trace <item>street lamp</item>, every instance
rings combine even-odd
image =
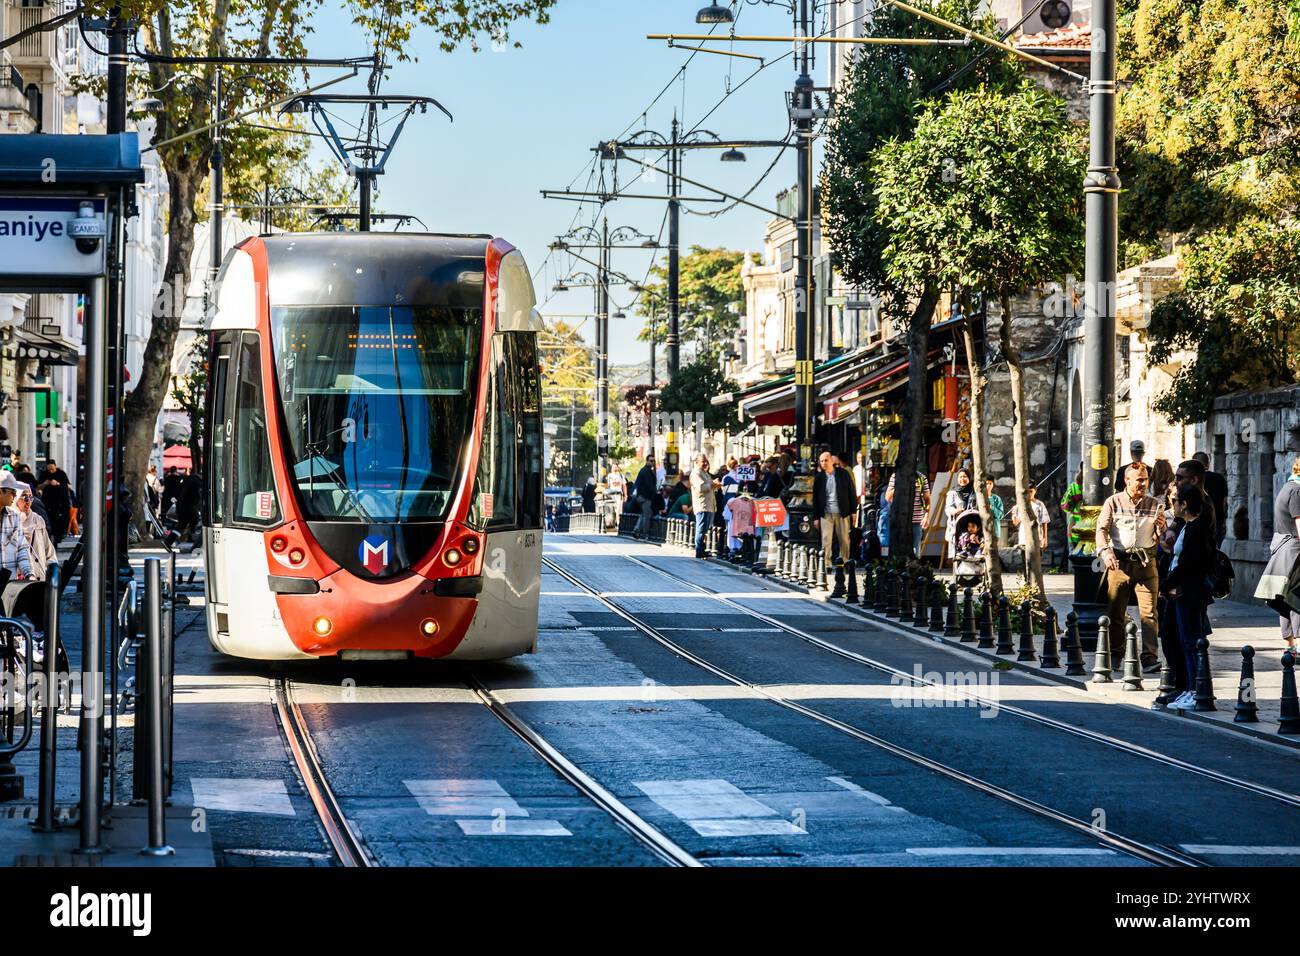
[[[696,15],[696,24],[712,25],[734,23],[734,18],[729,8],[723,6],[717,3],[713,3],[699,10]]]
[[[744,152],[732,146],[720,155],[720,162],[747,162]]]

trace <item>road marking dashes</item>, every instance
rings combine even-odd
[[[865,789],[859,785],[840,776],[827,776],[827,780],[843,788],[859,795],[878,805],[905,812],[904,808],[898,807],[885,797]]]
[[[681,820],[702,836],[806,835],[806,830],[783,818],[771,808],[750,797],[726,779],[709,779],[667,780],[634,782],[635,786],[655,803]]]
[[[428,780],[404,780],[404,784],[420,806],[430,815],[456,817],[456,823],[463,833],[472,836],[570,836],[571,832],[556,820],[530,818],[529,813],[494,779],[432,779]]]
[[[283,779],[236,778],[199,778],[190,779],[194,806],[210,811],[215,810],[288,816],[296,816]]]
[[[1293,856],[1300,855],[1300,846],[1279,846],[1259,845],[1255,846],[1235,845],[1182,845],[1181,849],[1190,854],[1197,855],[1230,855],[1253,856]]]
[[[971,847],[929,847],[907,848],[905,852],[913,855],[926,857],[949,856],[1076,856],[1115,855],[1115,851],[1102,848],[1076,847],[1007,847],[973,846]]]

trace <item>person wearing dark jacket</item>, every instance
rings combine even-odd
[[[849,523],[856,510],[856,494],[852,475],[845,469],[836,465],[834,457],[828,452],[822,452],[818,459],[819,469],[814,481],[814,523],[820,530],[824,560],[828,570],[832,569],[833,542],[838,541],[840,561],[846,561],[851,557]]]
[[[1165,584],[1166,595],[1172,603],[1173,619],[1176,624],[1187,677],[1187,689],[1167,704],[1172,709],[1191,709],[1194,705],[1194,691],[1198,674],[1197,642],[1210,632],[1206,609],[1213,601],[1213,582],[1217,564],[1213,522],[1210,518],[1210,505],[1201,489],[1193,485],[1183,485],[1177,489],[1174,505],[1175,518],[1183,521],[1176,538]]]
[[[654,455],[648,455],[634,482],[634,490],[640,515],[634,530],[634,537],[642,537],[648,534],[650,521],[654,513],[657,494],[657,477]]]

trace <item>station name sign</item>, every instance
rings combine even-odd
[[[106,238],[105,199],[99,198],[0,195],[0,276],[96,276],[104,273]]]

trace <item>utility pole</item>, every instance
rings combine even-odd
[[[608,418],[608,326],[609,304],[608,276],[610,265],[609,230],[607,217],[602,217],[601,243],[597,279],[597,354],[596,358],[598,434],[598,462],[597,483],[604,482],[609,451]]]
[[[797,269],[795,280],[795,404],[796,441],[806,468],[811,453],[810,444],[813,435],[814,391],[814,329],[810,320],[812,284],[811,254],[812,176],[812,99],[814,83],[810,75],[810,44],[802,43],[798,55],[799,75],[795,82],[792,102],[798,166],[796,227]],[[810,35],[808,0],[799,0],[795,36],[806,37]]]
[[[1086,223],[1085,246],[1083,420],[1082,425],[1083,515],[1096,517],[1107,497],[1115,492],[1112,481],[1115,465],[1110,456],[1114,443],[1116,319],[1115,287],[1117,266],[1119,179],[1115,143],[1116,13],[1115,0],[1094,0],[1092,11],[1092,38],[1089,89],[1090,146],[1088,168],[1084,186]],[[1101,607],[1096,603],[1100,572],[1094,568],[1093,556],[1072,556],[1075,579],[1075,606],[1082,632],[1095,635]]]
[[[220,123],[223,97],[223,71],[221,65],[217,65],[215,71],[216,77],[214,110],[217,115],[213,118],[218,122],[213,131],[213,148],[210,161],[211,175],[211,208],[209,222],[210,261],[209,266],[209,297],[215,295],[215,285],[222,261],[222,230],[224,213],[223,196],[224,158],[222,150],[222,127]]]
[[[679,124],[675,114],[671,126],[670,148],[668,153],[669,171],[668,227],[669,231],[668,274],[667,278],[668,326],[666,335],[667,371],[670,380],[675,378],[680,366],[679,343],[679,252],[680,203],[678,178],[680,171],[681,153],[678,146],[679,136]]]

